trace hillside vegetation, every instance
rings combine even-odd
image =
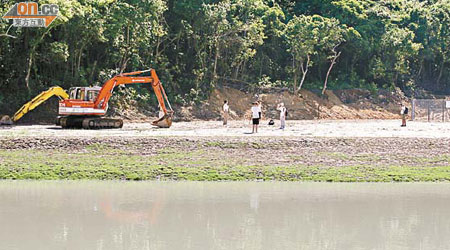
[[[0,113],[12,112],[40,91],[54,85],[66,88],[99,84],[117,73],[148,68],[155,68],[166,87],[172,101],[181,105],[200,103],[207,99],[217,87],[230,86],[240,89],[283,88],[295,94],[302,89],[316,90],[357,88],[370,90],[374,93],[380,89],[391,90],[397,87],[410,96],[422,89],[445,93],[450,91],[450,0],[305,0],[301,1],[283,0],[226,0],[222,1],[196,0],[89,0],[45,0],[38,3],[58,3],[61,15],[47,28],[14,28],[5,20],[0,21]],[[127,95],[146,105],[156,103],[152,95],[144,85],[115,94],[117,99]],[[17,1],[5,0],[0,4],[0,11],[3,15]]]

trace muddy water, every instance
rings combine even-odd
[[[335,184],[313,183],[169,183],[153,182],[140,183],[104,182],[20,182],[2,181],[0,185],[0,249],[243,249],[399,249],[450,249],[450,184]]]

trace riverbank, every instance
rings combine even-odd
[[[146,136],[134,137],[43,137],[23,136],[14,138],[5,136],[0,138],[0,179],[13,179],[72,180],[85,179],[108,180],[167,180],[224,181],[313,181],[336,182],[399,182],[422,181],[450,181],[450,138],[369,138],[277,137],[273,138],[263,137],[167,137],[163,136],[151,137]]]

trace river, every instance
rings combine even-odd
[[[383,249],[395,250],[400,249],[450,249],[450,184],[424,183],[383,184],[361,183],[343,183],[229,182],[222,183],[202,182],[112,182],[30,181],[0,181],[0,249],[175,249],[340,249],[344,250]]]

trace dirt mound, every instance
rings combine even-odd
[[[298,96],[296,96],[287,91],[280,91],[277,93],[261,93],[257,94],[244,92],[236,89],[224,87],[219,89],[214,90],[209,99],[197,107],[182,108],[181,112],[177,112],[180,120],[204,119],[209,120],[215,120],[220,119],[223,101],[228,99],[230,108],[230,115],[232,119],[242,119],[248,117],[252,102],[257,100],[262,101],[264,117],[270,119],[274,119],[278,117],[280,113],[275,109],[278,103],[283,102],[288,110],[288,119],[300,120],[309,119],[398,119],[399,107],[399,103],[408,101],[406,97],[399,91],[392,92],[386,91],[380,91],[376,93],[372,93],[367,90],[358,89],[333,91],[327,90],[324,96],[320,96],[308,90],[301,90]]]
[[[12,125],[13,123],[11,119],[8,115],[2,116],[0,114],[0,125]]]

